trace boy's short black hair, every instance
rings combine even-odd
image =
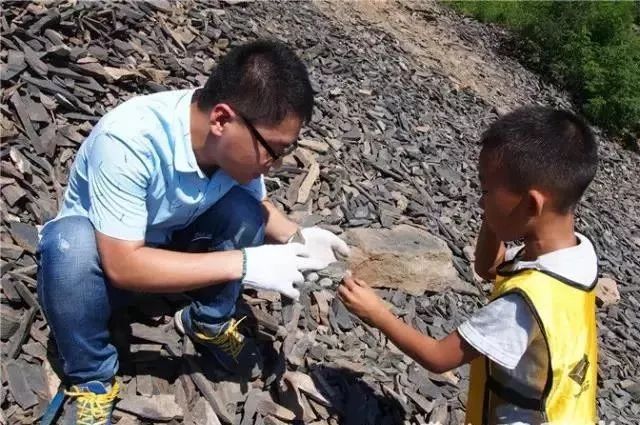
[[[281,42],[268,40],[259,40],[233,48],[216,66],[200,94],[198,100],[198,107],[206,111],[218,103],[227,103],[253,122],[270,125],[279,124],[289,113],[293,113],[306,123],[311,119],[314,101],[313,92],[305,65],[288,46]]]
[[[598,161],[596,140],[589,126],[583,119],[568,111],[538,106],[531,106],[518,109],[498,119],[482,136],[483,151],[505,171],[509,186],[516,191],[524,191],[536,186],[547,191],[553,196],[553,205],[558,212],[565,213],[573,210],[595,175]]]

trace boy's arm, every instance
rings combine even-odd
[[[397,347],[425,368],[436,373],[442,373],[458,367],[469,362],[480,354],[472,347],[455,331],[451,332],[448,336],[440,340],[424,335],[396,317],[386,309],[384,315],[377,322],[371,323],[380,329]]]
[[[495,279],[497,267],[504,261],[506,249],[504,244],[488,226],[484,220],[483,220],[477,242],[475,252],[475,257],[474,268],[477,274],[484,279],[489,280]]]
[[[438,373],[442,373],[469,362],[480,354],[474,349],[455,331],[440,341],[422,334],[396,317],[387,309],[374,291],[363,281],[346,276],[342,285],[338,288],[339,296],[347,308],[361,318],[379,329],[400,349],[428,370]]]

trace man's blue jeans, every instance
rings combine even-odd
[[[44,229],[38,249],[38,298],[56,342],[66,380],[69,384],[79,384],[94,380],[107,381],[117,374],[118,362],[116,349],[111,342],[108,325],[112,312],[118,308],[126,306],[132,293],[111,286],[103,271],[97,249],[94,227],[87,218],[78,216],[64,218],[48,224]],[[234,187],[224,197],[186,228],[174,233],[170,249],[188,252],[222,251],[261,245],[264,240],[265,219],[261,204],[241,187]],[[236,302],[241,292],[241,282],[235,281],[200,289],[191,293],[193,301],[187,308],[183,320],[192,320],[200,327],[213,329],[234,314]]]

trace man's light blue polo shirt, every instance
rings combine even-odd
[[[135,97],[118,106],[101,119],[78,151],[70,176],[62,208],[55,220],[64,217],[78,215],[88,217],[98,231],[111,237],[127,240],[144,240],[149,244],[156,245],[168,243],[172,231],[183,228],[223,197],[232,187],[239,184],[220,169],[209,179],[197,165],[190,138],[190,104],[194,90],[180,90]],[[263,200],[265,193],[264,180],[260,177],[243,186],[258,200]]]

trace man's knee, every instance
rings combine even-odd
[[[98,255],[94,227],[86,217],[74,216],[63,218],[46,226],[43,232],[38,251],[40,262],[40,267],[50,274],[57,275],[61,273],[69,275],[76,273],[81,273],[83,269],[88,270],[98,265]]]
[[[220,206],[230,212],[229,222],[230,228],[234,229],[236,242],[240,246],[250,246],[256,243],[256,239],[260,239],[258,243],[262,243],[264,238],[265,216],[264,210],[262,204],[255,198],[245,190],[239,187],[234,187],[220,202],[226,202]]]
[[[234,187],[221,199],[201,215],[187,227],[176,232],[172,236],[172,247],[177,250],[189,252],[205,252],[213,250],[226,250],[261,245],[264,241],[265,218],[262,203],[249,194],[246,190],[240,187]]]
[[[261,245],[264,240],[265,217],[262,204],[244,189],[236,186],[232,189],[212,207],[195,221],[187,233],[189,237],[200,234],[205,235],[209,234],[210,239],[217,242],[226,241],[225,245],[230,244],[228,248],[237,248]]]

